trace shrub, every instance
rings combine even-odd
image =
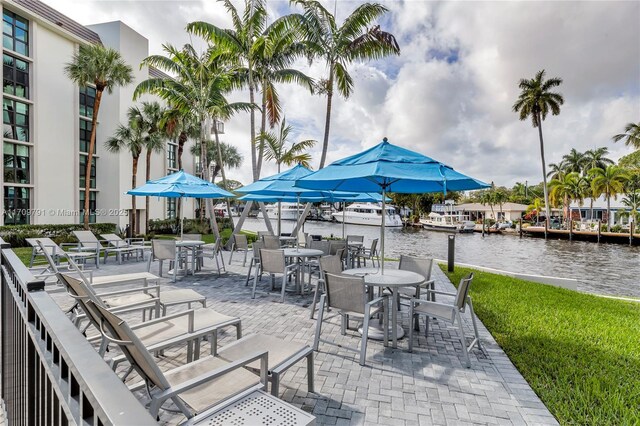
[[[180,231],[180,222],[175,219],[159,219],[155,220],[151,219],[149,222],[149,233],[164,234],[178,234]],[[208,234],[212,233],[209,222],[208,220],[203,222],[198,219],[185,219],[183,224],[185,233],[193,233]],[[220,230],[224,229],[231,228],[231,221],[227,218],[216,218]]]
[[[59,244],[67,242],[78,242],[72,232],[78,230],[84,230],[83,224],[42,224],[40,225],[9,225],[0,227],[0,238],[14,247],[24,247],[28,246],[25,238],[50,238]],[[89,229],[96,235],[116,232],[116,224],[112,223],[98,223],[96,224],[90,224]]]

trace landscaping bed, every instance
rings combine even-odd
[[[466,268],[456,268],[454,273],[446,273],[446,265],[441,267],[456,286],[461,278],[471,272],[475,275],[471,288],[471,295],[477,315],[546,406],[561,424],[592,425],[640,424],[640,303],[614,300]]]

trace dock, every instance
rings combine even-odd
[[[576,230],[554,229],[545,229],[545,227],[528,227],[522,229],[522,234],[529,237],[545,238],[545,233],[547,238],[558,239],[564,239],[580,241],[586,241],[608,243],[626,244],[633,245],[640,245],[640,234],[636,233],[631,230],[628,232],[613,232]]]

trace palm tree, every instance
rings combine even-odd
[[[302,29],[311,57],[322,58],[326,63],[328,70],[328,77],[321,81],[318,90],[327,96],[327,102],[322,153],[319,168],[324,167],[328,146],[332,104],[334,88],[337,84],[338,93],[347,99],[353,91],[353,80],[348,71],[348,65],[355,61],[362,60],[376,60],[389,55],[400,53],[400,48],[394,36],[390,33],[381,30],[380,25],[372,25],[376,20],[386,14],[388,8],[376,3],[365,3],[357,7],[344,21],[339,27],[335,18],[318,0],[290,0],[291,4],[300,5],[304,12],[301,18]]]
[[[625,185],[629,178],[627,171],[615,165],[610,165],[605,169],[596,168],[591,169],[589,173],[592,177],[591,184],[594,194],[603,195],[607,198],[607,230],[610,231],[610,200],[613,196],[614,200],[618,195],[624,191]]]
[[[637,123],[628,123],[625,127],[625,133],[615,135],[612,138],[614,142],[617,142],[624,139],[625,145],[630,146],[636,149],[640,149],[640,122]]]
[[[91,44],[92,45],[81,45],[78,52],[74,54],[71,62],[65,65],[65,73],[72,81],[81,87],[94,85],[96,90],[93,108],[92,125],[90,136],[89,147],[85,171],[84,205],[83,212],[85,229],[89,228],[90,175],[95,146],[98,117],[103,92],[112,93],[115,87],[127,85],[133,80],[133,69],[125,63],[118,51],[104,46]]]
[[[272,160],[276,162],[278,173],[281,173],[281,164],[289,166],[297,163],[309,168],[311,157],[307,150],[313,147],[317,141],[313,140],[305,140],[289,145],[288,140],[289,135],[293,127],[286,125],[286,119],[283,118],[278,134],[271,133],[263,134],[262,138],[265,142],[265,153],[264,155],[266,160]],[[278,223],[277,227],[279,235],[281,230],[281,203],[278,201]]]
[[[218,155],[218,144],[214,141],[207,141],[206,149],[208,158],[212,159],[213,166],[211,173],[210,181],[214,182],[223,167],[227,169],[240,167],[244,159],[236,147],[222,141],[220,143],[221,156]],[[199,142],[196,145],[192,146],[190,151],[192,155],[196,156],[200,155],[201,150]],[[222,163],[220,163],[220,158],[222,158]],[[223,178],[223,182],[227,179]]]
[[[207,124],[213,121],[212,116],[222,109],[235,110],[247,110],[251,108],[244,103],[229,104],[224,95],[234,87],[234,76],[232,70],[219,66],[221,58],[228,59],[227,53],[218,49],[210,48],[200,56],[189,43],[180,50],[166,43],[163,47],[168,56],[154,55],[148,57],[143,60],[143,65],[153,66],[176,76],[172,79],[152,78],[141,82],[134,91],[134,99],[145,93],[155,94],[168,102],[189,120],[196,121],[200,127],[200,144],[201,150],[200,157],[203,179],[208,180],[208,159],[206,147],[207,131]],[[211,200],[207,199],[207,204],[210,214],[210,223],[217,239],[219,234]]]
[[[574,148],[572,148],[569,154],[565,154],[563,157],[562,163],[564,166],[565,171],[569,173],[574,172],[579,174],[583,173],[586,160],[585,154],[578,151]]]
[[[184,150],[184,146],[189,139],[197,139],[200,135],[200,125],[189,113],[170,106],[165,111],[161,124],[168,138],[177,141],[178,147],[176,157],[178,170],[183,170],[182,157]]]
[[[165,146],[165,129],[163,128],[165,111],[158,102],[153,102],[142,102],[142,109],[136,107],[129,110],[128,116],[129,121],[142,128],[146,133],[144,144],[146,151],[146,166],[145,181],[151,180],[151,160],[153,152],[161,152]],[[150,204],[150,196],[145,197],[145,232],[148,232],[149,226]]]
[[[565,168],[565,166],[563,162],[559,162],[561,163],[550,163],[549,166],[549,172],[547,172],[547,177],[553,179],[561,179],[567,172]]]
[[[528,206],[526,212],[531,214],[532,210],[536,212],[536,223],[539,223],[539,214],[541,210],[545,208],[543,201],[541,198],[535,198],[532,203]]]
[[[545,70],[540,70],[533,79],[520,79],[519,86],[521,92],[518,99],[513,106],[513,111],[519,113],[519,118],[523,121],[531,117],[533,127],[538,129],[540,145],[540,150],[542,167],[543,183],[547,224],[550,219],[550,209],[544,153],[544,145],[542,133],[542,123],[550,110],[553,116],[560,114],[560,107],[564,102],[562,95],[556,92],[552,92],[551,89],[560,85],[562,82],[562,78],[552,78],[545,80]]]
[[[606,157],[608,153],[608,148],[604,147],[600,147],[592,150],[587,150],[584,155],[585,155],[585,161],[584,168],[585,176],[590,180],[589,174],[589,170],[596,168],[606,169],[607,166],[614,164],[614,161]],[[590,220],[594,219],[593,218],[593,205],[594,199],[593,194],[590,194]]]
[[[257,34],[261,34],[265,30],[267,13],[264,0],[245,0],[244,11],[241,16],[230,0],[221,0],[231,17],[233,29],[223,29],[207,22],[193,22],[187,25],[187,31],[201,36],[220,47],[226,49],[229,54],[246,66],[246,80],[248,84],[250,105],[255,106],[255,97],[256,85],[258,78],[254,75],[257,61],[254,45],[257,39]],[[252,169],[254,182],[259,178],[257,166],[256,149],[255,110],[251,107],[250,116],[250,136]]]
[[[115,131],[113,136],[105,141],[105,146],[108,151],[117,153],[125,149],[131,153],[132,157],[132,178],[131,183],[132,189],[136,187],[136,181],[139,157],[145,144],[145,139],[149,136],[143,126],[137,124],[135,121],[131,120],[127,126],[120,124]],[[130,218],[130,231],[132,237],[137,233],[136,197],[132,195],[132,214]],[[127,113],[130,117],[136,114],[133,110],[136,107],[131,107]]]
[[[550,200],[553,204],[557,204],[562,200],[563,208],[563,214],[567,225],[570,218],[570,205],[572,201],[578,201],[581,206],[587,193],[588,186],[587,180],[577,172],[571,172],[564,175],[559,179],[552,179],[549,183],[549,192]]]

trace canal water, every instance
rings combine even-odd
[[[578,290],[591,293],[623,296],[640,297],[640,246],[633,246],[561,240],[548,240],[525,237],[521,239],[516,235],[488,235],[484,237],[478,233],[456,235],[456,261],[514,272],[578,279]],[[429,256],[441,259],[447,259],[447,233],[431,231],[418,228],[387,228],[386,236],[385,256],[398,258],[401,254],[421,256]],[[342,237],[342,224],[328,222],[306,222],[305,232],[326,236]],[[370,226],[346,225],[346,234],[365,235],[365,245],[369,245],[372,239],[379,238],[379,228]],[[247,219],[242,229],[257,231],[267,229],[262,219]],[[282,232],[289,232],[293,227],[293,221],[282,221]],[[271,220],[275,229],[277,221]]]

